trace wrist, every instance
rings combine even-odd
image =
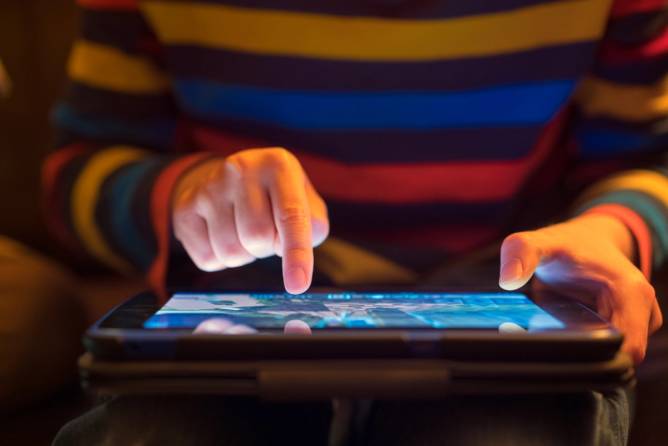
[[[652,236],[648,226],[642,217],[633,210],[620,204],[610,203],[599,205],[589,209],[582,215],[587,217],[600,216],[609,217],[606,219],[598,218],[599,222],[606,221],[613,241],[620,250],[630,259],[634,262],[648,279],[650,278],[652,269],[652,259],[653,247]],[[626,229],[626,233],[618,228],[621,223]]]
[[[606,236],[627,258],[633,261],[636,256],[636,245],[633,233],[625,223],[625,222],[616,216],[608,213],[599,212],[593,209],[575,218],[580,221],[589,226],[592,233]]]

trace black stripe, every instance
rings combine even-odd
[[[411,19],[434,19],[451,18],[463,16],[510,11],[520,8],[552,3],[559,0],[407,0],[282,0],[278,6],[276,1],[270,0],[205,0],[200,3],[217,4],[250,8],[292,11],[298,12],[315,13],[349,16],[364,16]]]
[[[481,160],[488,161],[517,159],[527,155],[531,151],[542,131],[541,126],[498,128],[467,128],[421,131],[397,130],[369,131],[362,130],[344,131],[320,131],[316,132],[293,130],[244,121],[228,121],[204,124],[217,129],[263,142],[268,146],[278,146],[351,164],[380,163],[470,161]]]
[[[92,42],[110,46],[120,49],[127,53],[133,54],[142,52],[146,49],[141,46],[147,41],[155,40],[154,34],[139,12],[120,11],[110,11],[106,10],[102,11],[86,9],[83,15],[81,30],[81,35],[84,39]]]
[[[404,90],[458,90],[491,87],[497,85],[572,79],[579,77],[589,68],[596,44],[592,42],[586,42],[489,57],[413,63],[361,62],[246,54],[227,50],[188,46],[167,46],[167,61],[169,73],[179,78],[206,80],[228,84],[292,90],[361,90],[365,91]]]
[[[404,232],[400,232],[396,235],[374,240],[370,240],[368,236],[353,233],[349,234],[338,234],[334,231],[333,236],[347,241],[358,247],[376,254],[395,263],[403,266],[419,273],[424,273],[448,261],[449,253],[445,251],[442,247],[418,246],[411,246],[402,241],[403,237],[421,229],[417,228],[412,231],[408,230]],[[318,267],[317,262],[315,267]]]
[[[605,61],[601,61],[593,68],[593,74],[597,76],[614,82],[628,84],[652,84],[664,78],[668,72],[668,54],[664,54],[658,57],[654,57],[649,59],[637,60],[627,63],[605,63]]]
[[[166,150],[171,150],[171,147],[167,147],[145,143],[138,144],[130,143],[126,140],[121,141],[117,138],[111,137],[101,138],[91,138],[66,129],[57,129],[55,137],[55,142],[54,146],[59,147],[63,147],[72,144],[82,143],[88,146],[102,148],[122,144],[132,144],[148,150],[153,150],[157,152],[163,152]]]
[[[668,134],[668,117],[664,117],[641,122],[635,122],[621,121],[609,118],[586,118],[581,120],[580,124],[591,129],[609,130],[633,133],[643,133],[649,137],[654,136],[658,136]]]
[[[162,151],[169,150],[174,144],[174,133],[178,123],[175,115],[159,116],[155,115],[137,116],[127,116],[127,113],[119,113],[102,115],[95,113],[85,113],[67,102],[63,102],[52,110],[51,120],[58,133],[58,141],[62,143],[78,141],[88,141],[99,147],[122,144],[130,144]],[[71,115],[65,115],[65,120],[58,112],[61,106]],[[73,122],[66,122],[73,115],[77,120]],[[87,102],[81,101],[84,106]]]
[[[668,26],[668,6],[661,10],[635,14],[630,15],[615,19],[609,24],[605,38],[610,39],[618,43],[627,45],[642,44],[658,36],[665,31]]]
[[[69,86],[65,100],[67,104],[82,114],[95,115],[118,118],[140,119],[144,118],[155,119],[172,119],[177,113],[177,108],[173,98],[170,94],[135,94],[119,92],[95,88],[73,81]]]
[[[448,226],[463,224],[487,224],[491,225],[500,224],[507,221],[512,214],[513,208],[511,201],[505,201],[481,203],[428,203],[395,205],[389,204],[344,202],[326,199],[331,225],[336,231],[347,232],[367,231],[380,228],[384,231],[413,229],[421,227]]]

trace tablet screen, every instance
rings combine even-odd
[[[214,317],[227,319],[237,324],[243,324],[258,329],[282,329],[287,321],[297,319],[304,321],[313,329],[348,328],[360,329],[381,328],[494,329],[542,330],[561,329],[565,327],[562,322],[536,304],[522,293],[445,293],[403,292],[381,293],[346,292],[293,295],[285,293],[189,293],[173,294],[168,302],[144,323],[144,328],[153,329],[178,328],[193,328],[205,320]]]

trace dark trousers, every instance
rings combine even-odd
[[[498,396],[454,396],[438,402],[387,402],[359,403],[354,405],[351,417],[346,416],[350,409],[343,403],[276,404],[264,403],[251,399],[213,397],[139,396],[118,397],[101,405],[65,426],[54,441],[55,446],[94,445],[220,445],[239,446],[262,445],[327,445],[330,438],[344,439],[343,444],[388,445],[509,446],[626,445],[630,421],[629,393],[622,390],[605,394],[590,392],[566,395]]]

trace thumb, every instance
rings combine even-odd
[[[531,278],[541,259],[541,250],[533,232],[521,232],[510,235],[506,238],[501,246],[499,286],[506,290],[515,290],[525,285]]]

